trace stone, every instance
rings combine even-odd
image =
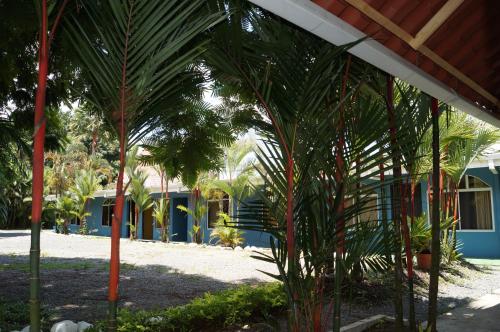
[[[50,331],[51,332],[78,332],[78,324],[77,324],[70,320],[64,320],[53,325]]]
[[[93,325],[89,323],[84,321],[79,321],[77,325],[78,330],[76,331],[81,332],[85,331],[93,326]]]
[[[156,317],[152,317],[148,319],[148,322],[152,324],[156,324],[160,323],[163,319],[163,318],[159,316],[154,316]]]

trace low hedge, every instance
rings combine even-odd
[[[215,293],[207,293],[202,297],[194,299],[188,304],[156,311],[136,311],[120,310],[118,316],[118,331],[124,332],[149,331],[218,331],[225,328],[253,322],[263,322],[274,316],[282,314],[286,309],[286,296],[280,283],[271,283],[257,286],[244,286]],[[97,323],[94,330],[105,330],[106,322]]]

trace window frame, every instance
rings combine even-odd
[[[210,214],[209,213],[209,203],[212,202],[218,202],[220,205],[220,202],[226,200],[228,201],[228,209],[227,213],[229,213],[230,208],[231,200],[230,196],[226,193],[225,193],[223,198],[217,199],[210,199],[206,200],[206,205],[207,209],[206,216],[206,224],[207,230],[212,230],[216,228],[214,227],[209,227],[210,224],[209,219]],[[227,212],[221,211],[225,213]]]
[[[488,183],[483,180],[478,176],[470,175],[465,173],[463,181],[466,183],[466,188],[458,189],[458,212],[459,216],[458,225],[456,231],[462,233],[491,233],[495,232],[495,216],[493,194],[493,189]],[[460,199],[460,192],[482,192],[485,191],[490,191],[491,216],[492,229],[461,229],[461,222]],[[469,188],[469,176],[474,177],[484,183],[489,187],[483,188]],[[431,224],[430,216],[431,206],[428,195],[427,196],[427,215],[428,223]]]
[[[489,188],[474,188],[458,189],[458,203],[459,207],[458,211],[459,215],[459,220],[458,225],[459,227],[455,230],[458,232],[468,233],[469,232],[473,233],[478,232],[495,232],[495,217],[494,212],[493,195],[493,191],[491,187],[487,187]],[[487,191],[490,193],[491,219],[491,229],[461,229],[461,222],[460,199],[460,193],[463,192],[484,192]],[[466,182],[468,186],[468,181],[466,181]]]
[[[116,205],[116,199],[110,198],[108,198],[104,200],[102,205],[101,208],[101,227],[108,227],[108,228],[112,227],[112,223],[114,214],[114,207],[113,209],[113,213],[111,218],[111,222],[110,223],[108,218],[108,223],[106,226],[103,222],[104,214],[104,209],[107,208],[108,210],[108,217],[109,215],[109,209],[111,206],[115,207]]]

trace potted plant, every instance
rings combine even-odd
[[[418,267],[422,270],[430,271],[431,263],[431,250],[430,246],[431,236],[431,228],[427,221],[426,215],[424,214],[415,219],[413,225],[410,225],[410,234],[411,238],[412,246],[416,254]]]

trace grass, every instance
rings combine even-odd
[[[40,269],[45,271],[62,270],[92,270],[109,271],[109,263],[99,263],[88,261],[75,262],[51,261],[44,261],[42,260],[40,264]],[[29,272],[29,261],[16,261],[18,262],[4,263],[0,263],[0,271],[14,271]],[[130,271],[138,268],[136,265],[132,264],[125,263],[121,263],[121,271]]]

